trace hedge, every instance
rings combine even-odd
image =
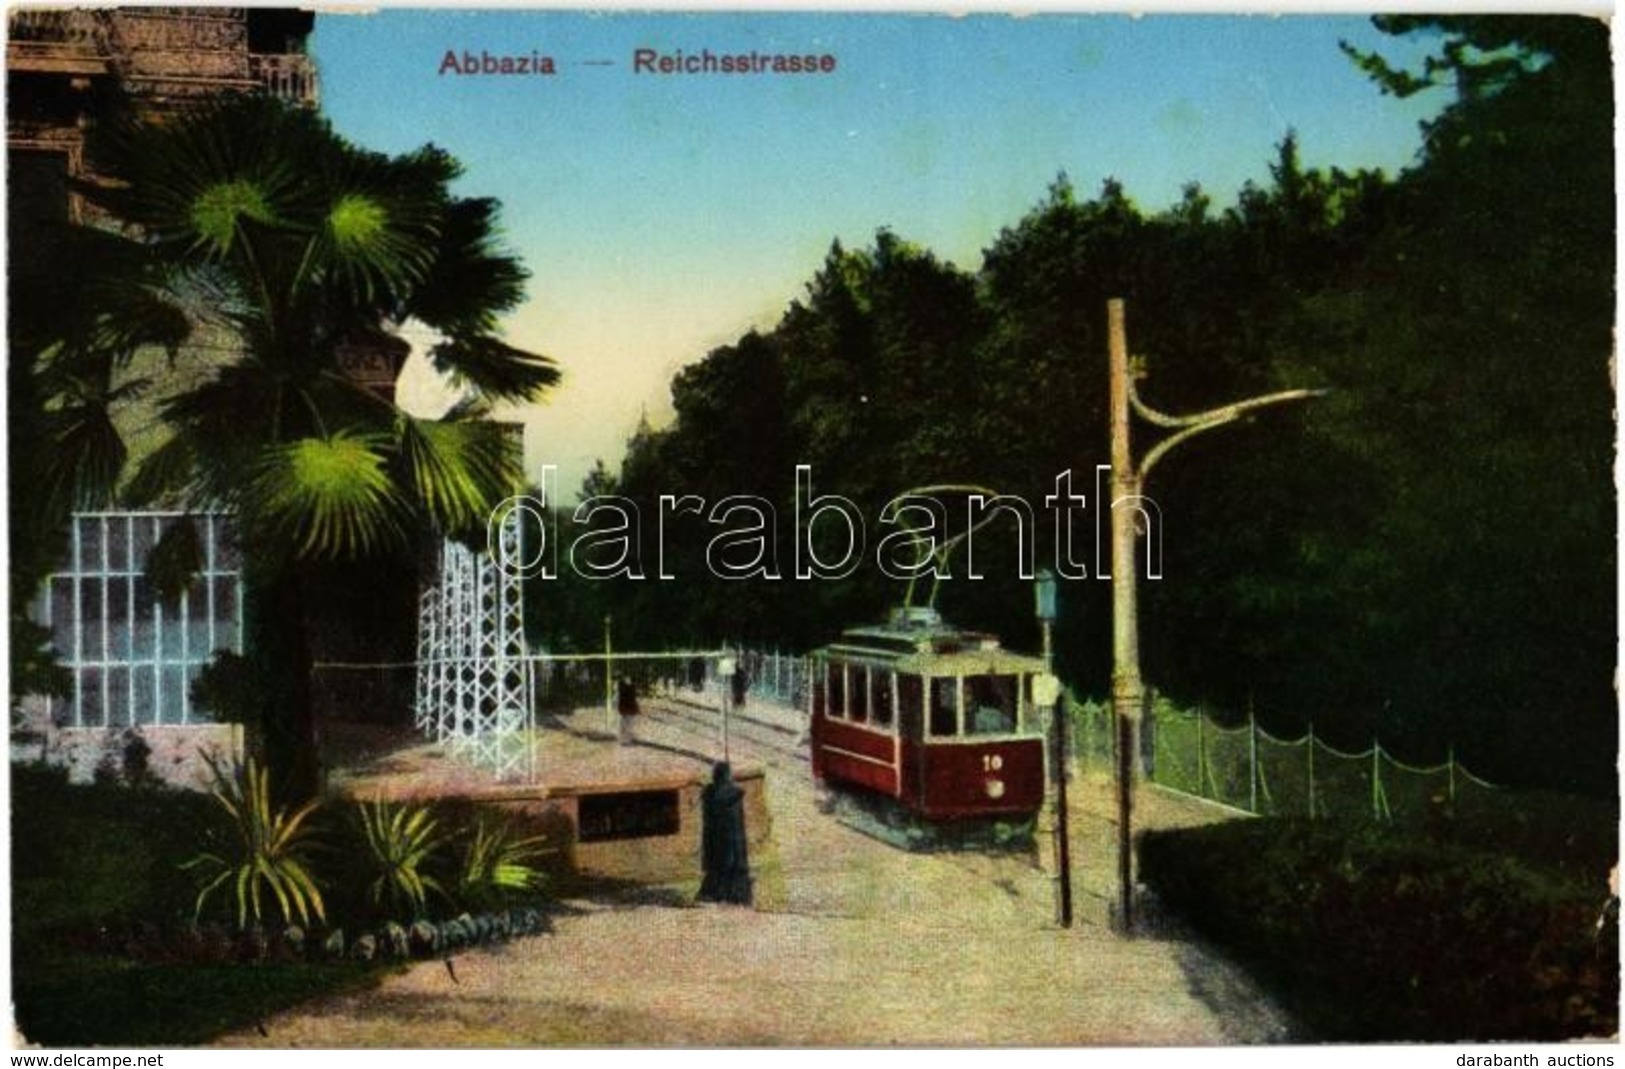
[[[1317,1038],[1334,1041],[1554,1040],[1617,1032],[1619,996],[1617,928],[1611,918],[1598,928],[1608,902],[1604,871],[1587,882],[1514,858],[1418,833],[1371,825],[1342,826],[1301,820],[1265,819],[1145,834],[1140,841],[1141,878],[1198,932],[1229,950],[1259,975]]]

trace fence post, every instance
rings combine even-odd
[[[1119,738],[1120,732],[1115,730],[1113,723],[1108,716],[1106,723],[1106,728],[1111,746],[1109,755],[1113,763],[1112,768],[1118,767],[1117,763],[1119,746]],[[1107,709],[1111,708],[1108,704]]]
[[[1307,748],[1308,752],[1308,783],[1309,805],[1309,817],[1312,822],[1317,818],[1315,773],[1314,753],[1315,745],[1312,719],[1308,726]]]
[[[1098,758],[1100,749],[1096,740],[1098,736],[1098,719],[1096,707],[1092,704],[1086,708],[1086,721],[1088,733],[1088,738],[1086,746],[1086,753],[1090,754],[1092,758]]]
[[[1447,750],[1448,794],[1448,799],[1452,807],[1452,815],[1454,815],[1454,806],[1456,799],[1454,750],[1452,743]]]
[[[1064,690],[1062,707],[1071,719],[1069,726],[1072,730],[1072,745],[1075,753],[1081,760],[1081,768],[1087,768],[1090,762],[1092,753],[1091,719],[1087,707],[1081,703],[1075,703],[1070,690]]]
[[[1374,820],[1381,819],[1380,802],[1381,789],[1380,784],[1380,760],[1381,754],[1380,743],[1377,738],[1373,736],[1372,759],[1372,788],[1371,792],[1372,816]]]
[[[1249,809],[1256,815],[1258,811],[1258,772],[1257,733],[1255,712],[1251,697],[1248,706],[1249,723]]]
[[[1205,767],[1205,751],[1203,725],[1205,717],[1199,704],[1195,709],[1196,724],[1197,776],[1197,794],[1202,797],[1207,797]]]

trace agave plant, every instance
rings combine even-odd
[[[245,927],[251,919],[257,924],[265,919],[267,890],[278,906],[283,921],[310,924],[310,916],[326,920],[320,886],[310,871],[309,855],[314,845],[309,820],[320,804],[314,799],[291,811],[286,806],[274,808],[269,773],[252,758],[225,770],[210,754],[205,756],[214,780],[211,794],[229,816],[234,832],[229,849],[202,852],[181,866],[201,873],[194,914],[200,915],[213,892],[227,886],[235,888],[238,924]]]
[[[468,904],[481,905],[492,904],[511,892],[520,893],[540,888],[545,876],[533,863],[552,851],[544,847],[545,837],[525,837],[509,822],[488,824],[484,818],[479,818],[463,852],[457,885],[458,898]]]
[[[404,908],[405,913],[415,917],[425,913],[430,891],[445,897],[444,889],[431,870],[447,840],[438,830],[438,823],[431,806],[389,803],[380,799],[371,803],[359,802],[357,808],[367,850],[366,860],[373,875],[368,891],[374,905],[389,912]]]

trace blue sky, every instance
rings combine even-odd
[[[399,152],[432,141],[465,162],[461,193],[500,198],[507,242],[532,272],[529,301],[506,324],[510,341],[554,356],[567,380],[538,408],[527,410],[527,463],[559,465],[561,489],[573,489],[596,456],[614,463],[643,410],[658,424],[668,411],[672,373],[753,327],[771,327],[815,271],[833,240],[863,248],[883,226],[969,269],[1002,228],[1018,221],[1063,170],[1084,196],[1114,176],[1145,210],[1166,208],[1193,179],[1224,206],[1247,180],[1263,181],[1280,138],[1295,128],[1308,165],[1399,169],[1415,161],[1420,122],[1445,103],[1437,92],[1402,102],[1382,95],[1337,48],[1340,38],[1403,61],[1427,43],[1384,37],[1363,16],[1033,15],[610,13],[388,9],[368,15],[320,14],[314,39],[325,110],[341,133],[370,148]],[[830,53],[836,72],[822,75],[666,75],[633,73],[633,51],[643,47],[672,51]],[[446,51],[550,56],[559,72],[551,77],[440,74]],[[437,390],[425,375],[408,374],[402,397],[430,408]]]

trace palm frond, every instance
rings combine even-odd
[[[464,393],[441,418],[445,422],[459,422],[488,419],[494,411],[494,403],[491,398],[475,393]]]
[[[149,507],[169,499],[181,499],[196,507],[204,507],[211,503],[195,487],[195,472],[197,461],[191,436],[174,434],[142,459],[125,485],[122,496],[126,503],[138,507]]]
[[[66,228],[32,251],[27,269],[14,272],[9,336],[14,347],[33,354],[54,351],[54,361],[78,366],[87,355],[102,364],[109,357],[122,361],[142,345],[159,345],[172,352],[191,335],[191,321],[174,287],[175,272],[150,246],[130,238],[89,227]]]
[[[466,530],[483,524],[491,511],[521,479],[521,465],[497,424],[420,420],[402,415],[396,423],[401,457],[421,505],[437,525],[449,531]]]
[[[329,436],[304,438],[266,450],[241,505],[251,526],[260,521],[292,541],[299,555],[314,558],[360,557],[399,541],[403,536],[403,506],[387,469],[387,442],[378,436],[340,431]]]
[[[216,472],[226,485],[215,488],[228,498],[231,486],[241,487],[244,469],[258,459],[263,444],[294,436],[289,430],[305,431],[304,422],[292,428],[296,416],[287,400],[288,382],[277,370],[254,358],[217,367],[207,377],[164,401],[159,411],[165,422],[183,436],[199,468],[199,481],[206,484]]]
[[[562,376],[555,362],[545,356],[520,350],[484,333],[449,337],[432,348],[429,355],[432,367],[451,378],[454,384],[470,386],[493,398],[520,401],[534,399],[541,391],[558,383]]]
[[[85,196],[127,223],[134,223],[157,244],[206,259],[223,260],[238,251],[243,225],[249,221],[310,230],[318,211],[307,169],[329,150],[334,137],[324,118],[268,96],[231,94],[168,122],[133,118],[94,130],[86,145],[98,173],[113,181],[82,187]]]
[[[429,272],[403,311],[438,330],[460,334],[491,333],[497,328],[497,314],[517,307],[523,299],[528,274],[517,259],[498,250],[495,244],[497,201],[488,198],[456,200],[446,206],[438,253]]]
[[[45,470],[40,473],[47,501],[68,502],[77,507],[97,507],[110,501],[127,458],[127,448],[112,418],[110,404],[105,396],[83,396],[46,415],[45,426],[50,448],[44,460]]]
[[[336,284],[341,294],[360,306],[395,308],[427,277],[436,257],[441,227],[441,195],[435,183],[419,181],[425,164],[417,157],[392,158],[350,150],[335,155],[326,179],[328,200],[311,256],[311,268],[323,282]]]

